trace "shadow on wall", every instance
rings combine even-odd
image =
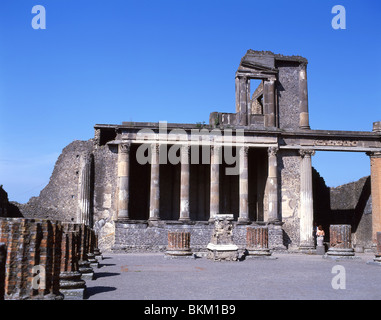
[[[371,215],[371,182],[369,176],[362,178],[357,181],[333,188],[326,186],[325,181],[313,167],[313,187],[314,209],[314,222],[316,226],[322,225],[326,235],[325,241],[329,241],[329,226],[332,224],[350,224],[352,229],[352,234],[356,234],[356,241],[360,244],[365,244],[371,240]]]

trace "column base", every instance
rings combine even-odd
[[[249,224],[251,223],[249,219],[247,218],[241,218],[239,217],[237,221],[237,224],[243,224],[241,225]]]

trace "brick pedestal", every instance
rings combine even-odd
[[[249,227],[247,228],[246,239],[246,243],[247,247],[246,248],[249,256],[269,256],[271,255],[268,244],[268,228],[264,226],[259,226],[257,227]]]
[[[351,236],[351,225],[330,225],[330,248],[328,249],[327,256],[330,257],[353,257],[355,254],[353,247],[352,249]]]
[[[190,232],[168,232],[168,243],[166,253],[166,255],[175,256],[188,256],[192,254],[190,247]]]

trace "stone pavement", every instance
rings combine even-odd
[[[287,254],[272,254],[278,259],[250,259],[234,262],[214,262],[205,258],[183,258],[171,259],[165,258],[163,253],[147,254],[130,253],[128,254],[104,254],[104,260],[100,261],[100,268],[95,269],[95,280],[87,281],[87,300],[94,300],[252,300],[256,299],[267,300],[277,299],[286,300],[304,299],[309,300],[381,300],[381,266],[366,264],[375,256],[370,253],[357,253],[358,260],[337,260],[325,259],[317,255]]]

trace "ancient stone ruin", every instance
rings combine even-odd
[[[215,215],[214,220],[214,228],[210,242],[207,246],[208,252],[207,258],[216,261],[238,261],[238,246],[234,244],[233,237],[233,223],[232,225],[233,215]]]
[[[58,159],[49,183],[37,197],[31,198],[27,204],[11,204],[18,208],[20,216],[31,219],[36,218],[85,224],[94,229],[102,251],[129,252],[163,252],[167,250],[169,232],[182,230],[190,233],[192,251],[206,251],[214,229],[215,217],[222,214],[232,216],[231,225],[235,243],[241,250],[246,247],[247,227],[261,225],[266,226],[268,231],[268,249],[315,253],[314,224],[322,224],[329,242],[329,225],[334,224],[350,224],[355,247],[373,251],[376,244],[376,233],[381,230],[381,121],[374,122],[373,130],[364,132],[329,130],[314,130],[309,123],[307,72],[308,59],[298,56],[287,56],[265,51],[248,50],[239,62],[236,72],[232,77],[232,84],[235,88],[235,104],[231,113],[211,112],[208,123],[125,122],[118,124],[96,124],[94,137],[87,141],[75,141],[65,147]],[[370,157],[371,178],[360,183],[334,190],[325,186],[324,179],[311,167],[315,152],[363,152]],[[9,201],[0,200],[2,216],[9,216]],[[340,199],[351,199],[350,203],[342,204]],[[88,268],[79,259],[79,268]],[[89,258],[94,262],[92,251]]]

